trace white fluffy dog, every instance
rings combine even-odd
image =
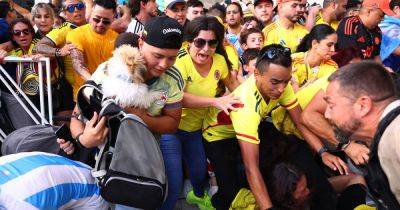
[[[144,81],[143,75],[147,70],[144,64],[144,61],[138,49],[139,48],[134,48],[128,45],[123,45],[114,50],[113,55],[106,63],[105,69],[106,77],[102,82],[103,98],[113,98],[120,107],[133,107],[146,109],[156,100],[162,98],[162,93],[158,91],[150,91]]]

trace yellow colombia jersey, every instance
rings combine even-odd
[[[230,116],[228,116],[222,111],[216,108],[209,108],[209,111],[203,125],[203,137],[210,142],[225,139],[234,138],[256,144],[259,144],[258,127],[262,119],[266,117],[273,109],[275,107],[280,104],[287,109],[291,109],[298,105],[298,103],[291,85],[287,85],[280,98],[275,100],[271,100],[267,103],[263,98],[256,86],[256,81],[253,74],[243,83],[233,91],[234,95],[239,97],[242,103],[237,105],[238,110],[230,112]]]
[[[331,74],[338,69],[338,65],[332,59],[323,61],[319,66],[312,68],[310,68],[308,64],[305,62],[305,58],[307,54],[308,53],[301,52],[300,53],[296,53],[292,54],[292,67],[293,71],[292,75],[294,79],[298,82],[299,86],[300,87],[301,87],[309,81],[311,81],[322,77],[326,75],[330,75]]]
[[[73,43],[77,48],[83,52],[85,64],[91,74],[96,70],[99,65],[109,59],[112,55],[114,48],[114,44],[118,34],[114,31],[110,29],[104,34],[99,34],[92,30],[91,26],[88,23],[75,29],[69,32],[67,36],[67,43]],[[74,99],[76,99],[76,95],[79,88],[84,82],[80,75],[74,70],[74,83],[73,87],[74,95]]]
[[[46,36],[48,38],[53,41],[53,42],[57,48],[61,48],[65,45],[66,41],[67,34],[72,30],[78,27],[68,22],[64,22],[61,26],[50,31]],[[64,59],[64,66],[65,76],[68,82],[72,85],[74,81],[73,78],[73,70],[71,58],[70,56],[65,56]]]
[[[265,45],[274,44],[279,44],[286,47],[290,48],[292,52],[296,52],[298,46],[303,38],[308,32],[305,27],[297,23],[295,24],[293,29],[287,29],[281,26],[278,19],[265,27],[263,30],[264,38],[264,47]]]
[[[315,18],[315,23],[318,24],[324,24],[329,25],[335,30],[337,30],[339,23],[338,21],[334,21],[330,24],[327,23],[323,18],[321,12],[317,14]]]
[[[183,48],[178,52],[178,57],[174,65],[180,72],[185,82],[185,86],[184,91],[192,94],[197,96],[210,97],[215,97],[217,92],[218,84],[219,81],[224,79],[228,76],[229,72],[225,59],[222,55],[215,53],[213,57],[213,62],[210,71],[206,77],[202,77],[196,70],[191,57],[189,53]],[[203,124],[203,120],[207,112],[207,108],[183,108],[182,113],[179,129],[187,131],[193,131],[200,130]]]
[[[295,135],[300,138],[303,139],[299,130],[295,126],[293,122],[288,114],[284,108],[280,106],[271,113],[273,123],[277,129],[284,133],[289,135],[291,134]],[[327,76],[322,77],[313,83],[306,87],[300,90],[295,94],[302,109],[304,109],[311,101],[313,97],[317,94],[320,89],[325,90],[328,85],[328,79],[329,75],[325,75]]]
[[[31,42],[29,49],[27,53],[24,53],[22,49],[20,48],[16,48],[9,52],[8,51],[8,55],[13,56],[15,56],[20,57],[24,55],[32,54],[32,51],[34,47],[39,40],[34,38]]]
[[[232,70],[234,70],[238,71],[239,69],[239,65],[240,61],[239,60],[239,56],[237,51],[234,46],[225,40],[224,43],[225,50],[227,54],[228,58],[232,65]]]

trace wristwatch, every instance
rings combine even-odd
[[[318,154],[320,157],[323,153],[328,151],[327,147],[325,146],[324,146],[320,148],[318,152]]]
[[[83,134],[83,132],[82,132],[78,134],[75,138],[76,143],[80,146],[83,146],[80,141],[80,138]]]

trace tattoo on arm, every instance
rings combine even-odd
[[[44,37],[36,44],[32,51],[34,55],[35,54],[41,54],[47,57],[53,58],[55,57],[56,47],[53,41],[46,37]]]
[[[70,55],[72,59],[72,62],[74,70],[85,80],[91,79],[90,78],[91,74],[89,72],[84,61],[84,57],[82,51],[78,49],[74,49],[72,50]]]

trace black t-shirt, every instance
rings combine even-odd
[[[380,29],[378,26],[373,29],[369,29],[365,26],[363,24],[358,16],[348,17],[343,19],[340,23],[337,30],[338,40],[337,47],[339,50],[344,49],[348,47],[353,47],[360,50],[364,56],[364,59],[373,59],[375,56],[379,56],[380,52],[380,47],[382,38],[382,34]]]

